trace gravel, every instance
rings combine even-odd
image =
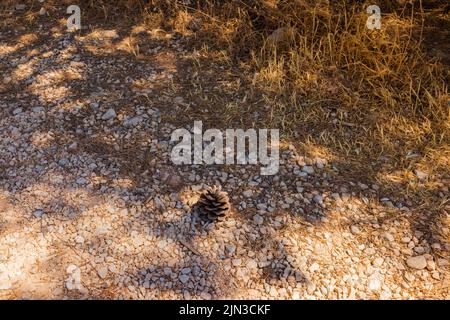
[[[35,44],[20,43],[20,50],[0,56],[3,69],[0,107],[0,298],[72,299],[89,298],[144,299],[400,299],[446,298],[442,285],[449,275],[449,245],[443,241],[449,235],[448,216],[443,211],[437,232],[430,221],[422,221],[417,206],[405,195],[399,198],[381,191],[385,188],[342,174],[340,163],[328,158],[311,158],[293,145],[280,151],[281,162],[278,174],[272,177],[260,176],[259,166],[173,166],[170,162],[171,134],[194,108],[199,108],[194,114],[208,113],[182,88],[195,73],[205,90],[201,96],[209,99],[218,83],[202,77],[210,73],[176,68],[170,64],[191,66],[193,50],[169,32],[164,40],[155,34],[151,41],[161,48],[139,45],[143,55],[151,49],[152,62],[116,54],[108,43],[120,37],[114,30],[101,30],[98,38],[90,34],[54,34],[44,14],[42,32],[36,33],[42,40],[32,56],[22,54]],[[194,208],[200,191],[211,184],[220,184],[229,195],[232,209],[223,223],[204,223]],[[233,89],[237,79],[223,70],[217,71],[212,63],[210,72],[221,75],[220,86]],[[416,170],[418,184],[429,176]],[[6,30],[5,35],[13,44],[14,32]],[[24,72],[31,63],[33,72]],[[69,74],[72,81],[60,80]]]

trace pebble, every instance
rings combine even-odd
[[[75,242],[79,244],[83,244],[84,242],[84,238],[81,236],[79,235],[75,237]]]
[[[309,270],[312,274],[313,273],[321,269],[320,268],[320,267],[318,263],[314,262],[310,267]]]
[[[243,195],[243,196],[248,198],[253,196],[253,191],[251,190],[246,190],[242,193]]]
[[[184,284],[188,282],[190,278],[188,275],[184,274],[180,275],[179,278],[180,282]]]
[[[234,254],[236,250],[236,246],[233,244],[228,244],[227,246],[226,244],[226,249],[229,255],[230,255]]]
[[[311,166],[303,166],[302,170],[303,172],[311,175],[315,173],[314,168]]]
[[[126,127],[130,127],[138,125],[143,120],[142,117],[138,116],[130,118],[129,118],[123,121],[123,125]]]
[[[109,109],[102,115],[101,119],[103,120],[107,120],[114,119],[116,117],[116,113],[114,109],[111,108]]]
[[[233,259],[232,262],[233,266],[237,267],[241,265],[242,260],[237,258],[238,259]]]
[[[191,268],[183,268],[182,270],[181,268],[181,273],[184,274],[189,274],[191,272]]]
[[[104,266],[97,268],[97,272],[100,278],[105,279],[108,273],[108,268]]]
[[[368,286],[369,290],[375,291],[380,289],[381,287],[381,282],[378,276],[374,276],[369,279],[369,283]]]
[[[33,216],[37,218],[41,218],[44,213],[45,212],[41,209],[38,209],[33,212]]]
[[[384,235],[385,239],[389,241],[389,242],[393,242],[395,240],[392,234],[388,233],[385,233]]]
[[[314,199],[312,200],[318,204],[323,204],[323,197],[320,195],[316,195],[312,198]]]
[[[373,262],[373,265],[377,267],[381,267],[383,265],[384,259],[380,257],[376,258]]]
[[[361,231],[358,226],[354,225],[352,225],[350,229],[352,234],[357,235],[361,233]]]
[[[262,225],[264,221],[264,218],[261,216],[257,214],[253,216],[253,220],[255,224],[260,225]]]
[[[425,268],[427,266],[427,262],[425,257],[422,255],[419,256],[411,257],[406,260],[406,264],[411,268],[420,270]]]
[[[251,259],[249,259],[247,263],[247,268],[253,270],[253,269],[257,269],[258,265],[258,264],[255,260]]]

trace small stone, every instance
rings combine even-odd
[[[33,216],[37,218],[41,218],[44,213],[45,212],[41,209],[38,209],[33,212]]]
[[[381,287],[381,282],[378,276],[374,276],[369,279],[369,286],[368,284],[369,290],[375,291],[380,289]]]
[[[240,266],[242,261],[240,260],[242,259],[233,259],[232,262],[233,266],[238,267],[236,266]]]
[[[373,262],[373,265],[377,267],[381,267],[383,265],[384,259],[380,257],[376,258]]]
[[[323,199],[321,195],[316,195],[313,197],[313,201],[317,203],[317,204],[321,204],[323,203]]]
[[[116,113],[114,109],[111,108],[109,109],[102,115],[101,119],[104,120],[108,120],[112,119],[116,117]]]
[[[185,274],[183,274],[179,276],[180,283],[181,282],[184,284],[188,282],[189,280],[189,276]]]
[[[142,117],[138,116],[130,118],[129,118],[123,121],[123,125],[126,127],[130,127],[138,125],[141,121],[142,123]]]
[[[424,256],[422,255],[419,256],[411,257],[406,260],[406,264],[411,268],[420,270],[425,268],[427,266],[427,262]]]
[[[79,235],[75,237],[75,242],[79,244],[85,243],[84,242],[84,238],[81,236]]]
[[[302,171],[308,174],[312,174],[311,175],[315,173],[313,172],[315,172],[313,167],[311,166],[303,166]]]
[[[76,182],[78,185],[84,185],[88,182],[85,178],[81,177],[77,179]]]
[[[253,269],[257,269],[258,265],[256,261],[252,259],[250,259],[247,263],[247,268],[253,270]]]
[[[22,108],[19,107],[19,108],[14,109],[13,111],[13,115],[16,115],[22,113]]]
[[[200,295],[202,299],[206,300],[210,300],[211,298],[211,294],[210,294],[207,292],[202,292]]]
[[[46,10],[44,7],[42,7],[39,12],[40,15],[45,15],[47,11]]]
[[[106,267],[101,267],[97,269],[97,274],[98,272],[99,277],[103,279],[106,278],[106,277],[108,273],[108,268]]]
[[[252,196],[253,195],[253,191],[251,190],[245,190],[242,194],[246,197],[248,198]]]
[[[428,178],[428,174],[425,172],[421,171],[417,169],[414,172],[416,176],[419,180],[426,180],[424,179]]]
[[[253,216],[253,221],[258,225],[259,225],[263,224],[264,220],[265,219],[261,216],[257,214]]]
[[[316,285],[314,283],[310,282],[308,282],[307,286],[307,290],[308,294],[312,295],[316,289]]]
[[[230,245],[226,245],[226,250],[230,256],[231,255],[235,253],[234,252],[236,251],[236,246],[232,244],[228,244]]]
[[[358,226],[353,225],[350,229],[352,234],[356,235],[361,233],[361,232]]]
[[[394,239],[393,235],[389,233],[385,233],[384,235],[385,239],[389,241],[390,242],[394,241]]]
[[[72,264],[71,264],[66,268],[66,272],[69,274],[71,274],[75,272],[78,268],[76,265]]]
[[[433,279],[434,278],[436,280],[440,280],[440,276],[439,272],[435,271],[431,273]]]
[[[191,272],[191,268],[183,268],[182,270],[181,268],[181,273],[184,274],[189,274]]]
[[[1,282],[0,280],[0,290],[7,290],[12,288],[10,287],[12,287],[10,282],[7,282],[2,280]]]
[[[439,258],[437,261],[438,266],[443,267],[448,266],[449,264],[448,260],[447,259]]]
[[[309,270],[311,273],[315,273],[314,272],[319,270],[320,268],[319,264],[315,262],[310,266]]]
[[[99,103],[95,102],[91,103],[90,102],[90,107],[95,111],[98,109],[99,105]]]
[[[41,113],[45,111],[46,110],[42,107],[33,107],[32,110],[33,113]]]

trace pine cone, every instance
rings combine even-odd
[[[221,191],[221,187],[214,186],[209,188],[202,193],[198,202],[199,210],[200,215],[207,219],[211,221],[215,221],[216,220],[220,221],[224,220],[225,216],[230,209],[230,205],[228,196],[226,192]]]

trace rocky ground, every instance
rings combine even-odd
[[[80,34],[67,33],[61,26],[42,23],[40,30],[2,29],[0,36],[0,198],[0,299],[28,298],[201,299],[267,299],[396,299],[449,298],[449,214],[445,214],[437,221],[422,220],[419,209],[409,198],[395,198],[382,192],[378,184],[368,185],[343,175],[339,164],[332,159],[307,157],[290,144],[282,148],[280,171],[273,177],[259,176],[259,166],[173,166],[170,161],[170,134],[178,125],[172,118],[186,117],[198,111],[181,87],[195,78],[199,87],[212,74],[221,77],[220,86],[234,88],[235,79],[213,69],[192,75],[185,66],[199,54],[176,34],[136,30],[123,31],[150,40],[138,48],[115,30],[85,31]],[[233,211],[223,223],[204,225],[192,209],[202,188],[219,183],[230,196]],[[448,190],[445,185],[439,192],[443,200]],[[417,179],[425,179],[424,173],[416,172]],[[211,93],[219,86],[213,83]]]

